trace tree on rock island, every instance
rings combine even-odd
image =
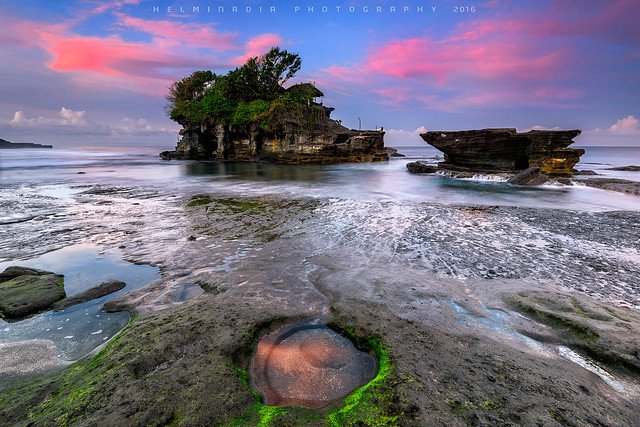
[[[266,131],[275,132],[282,131],[288,122],[305,123],[311,126],[325,113],[322,107],[312,102],[315,97],[323,94],[311,84],[296,84],[285,90],[283,85],[294,76],[301,66],[301,58],[296,54],[274,47],[265,55],[248,59],[244,65],[231,71],[224,75],[218,75],[210,71],[196,71],[189,76],[172,84],[168,97],[168,113],[171,119],[184,126],[221,123],[247,129],[253,125],[257,126]]]

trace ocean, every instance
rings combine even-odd
[[[88,149],[16,150],[0,150],[0,197],[9,200],[15,196],[16,189],[64,198],[74,191],[69,187],[92,183],[137,185],[158,188],[168,187],[189,192],[204,188],[229,194],[245,196],[275,194],[293,197],[338,197],[357,200],[411,201],[444,204],[469,204],[553,208],[591,211],[614,210],[640,210],[640,199],[632,196],[588,188],[581,186],[548,185],[536,187],[519,187],[508,185],[498,178],[491,176],[478,176],[472,179],[454,179],[443,176],[412,175],[406,171],[406,163],[419,159],[434,163],[442,159],[441,153],[431,147],[397,147],[405,158],[393,158],[389,163],[291,166],[256,163],[240,164],[191,161],[163,161],[157,156],[161,148],[142,147],[138,148],[95,147]],[[586,147],[586,152],[577,168],[592,170],[603,176],[640,181],[640,172],[609,171],[610,166],[640,165],[640,147]],[[6,221],[16,214],[10,209],[0,211],[0,222]]]

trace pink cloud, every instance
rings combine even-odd
[[[249,39],[245,46],[245,52],[244,54],[233,59],[233,64],[240,65],[250,58],[260,56],[269,51],[273,47],[284,45],[283,39],[279,35],[272,33],[264,33],[266,34],[261,34]]]
[[[223,51],[227,50],[238,49],[237,40],[238,34],[230,32],[219,32],[210,26],[192,23],[183,23],[165,20],[146,20],[123,15],[119,15],[120,22],[125,26],[157,37],[153,44],[160,45],[173,46],[186,44],[216,51]],[[265,36],[272,36],[270,33]]]
[[[202,24],[140,19],[115,13],[123,29],[143,32],[151,36],[151,41],[127,41],[122,34],[113,34],[102,36],[84,36],[72,31],[78,20],[73,20],[53,25],[27,20],[0,18],[6,30],[0,37],[0,44],[14,48],[39,49],[47,53],[50,58],[45,65],[51,70],[69,75],[72,80],[82,86],[98,90],[116,88],[163,96],[172,82],[195,69],[226,68],[243,61],[236,57],[238,50],[246,52],[241,58],[258,55],[275,45],[282,44],[282,37],[272,33],[260,34],[250,39],[244,44],[239,41],[237,33],[217,31],[211,24]],[[137,0],[100,3],[97,7],[108,6],[118,8],[126,3],[133,3]]]
[[[148,45],[141,43],[131,43],[125,42],[115,35],[107,38],[91,37],[73,37],[50,40],[46,50],[54,57],[48,66],[55,71],[83,71],[98,72],[113,76],[125,74],[122,68],[126,66],[128,61],[148,62],[152,61],[158,63],[157,52],[148,49]]]
[[[352,65],[336,64],[326,67],[316,79],[323,83],[348,93],[375,93],[382,104],[413,102],[440,109],[450,106],[483,106],[510,103],[560,108],[576,106],[575,102],[588,92],[575,77],[581,69],[597,65],[589,62],[594,54],[582,50],[616,41],[627,50],[617,54],[616,59],[637,57],[640,32],[636,0],[624,0],[609,2],[567,0],[555,2],[524,14],[515,9],[509,9],[498,18],[463,21],[446,37],[419,36],[384,41],[369,48],[368,54]],[[481,7],[495,8],[499,1],[490,1]]]
[[[450,38],[441,40],[433,40],[425,37],[397,40],[382,45],[366,58],[361,71],[368,73],[376,73],[401,79],[412,78],[431,77],[440,85],[446,84],[449,80],[458,76],[468,76],[478,79],[494,79],[506,77],[510,79],[542,79],[555,76],[570,59],[571,52],[567,49],[557,49],[547,52],[539,52],[522,44],[485,37],[494,34],[498,31],[497,27],[489,27],[481,23],[479,32],[472,29],[463,32],[463,36],[455,35]]]

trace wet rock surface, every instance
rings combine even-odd
[[[406,157],[406,155],[399,153],[397,149],[392,147],[385,147],[385,151],[386,151],[389,157],[396,157],[401,158]]]
[[[263,395],[265,405],[297,405],[312,408],[321,408],[344,397],[352,391],[370,381],[375,375],[375,360],[371,355],[357,350],[351,341],[322,324],[312,321],[285,326],[264,336],[259,343],[251,364],[252,385]]]
[[[515,294],[507,294],[503,297],[508,304],[524,314],[552,327],[552,329],[545,331],[538,328],[528,328],[526,332],[537,339],[566,345],[586,355],[611,371],[618,372],[640,382],[640,359],[637,354],[640,349],[640,312],[609,306],[579,295],[573,296],[549,292],[523,292]]]
[[[581,183],[590,187],[634,195],[640,195],[640,182],[616,178],[590,178],[588,179],[574,179],[574,181]]]
[[[111,279],[102,283],[79,294],[66,298],[55,303],[52,307],[55,310],[63,310],[69,307],[102,297],[118,291],[126,287],[126,283],[116,280]]]
[[[507,180],[508,183],[516,185],[541,185],[547,182],[549,179],[548,175],[541,174],[541,167],[532,167],[534,168],[529,168],[515,175]]]
[[[412,162],[406,164],[406,166],[409,172],[414,173],[434,173],[438,170],[437,166],[428,164],[420,161]]]
[[[26,197],[19,203],[34,203],[40,212],[55,212],[42,220],[11,224],[0,244],[2,256],[17,258],[25,251],[31,254],[88,239],[106,247],[124,246],[125,256],[132,261],[153,263],[162,267],[163,280],[118,299],[120,306],[143,315],[96,359],[81,362],[70,371],[27,382],[21,377],[0,391],[0,418],[10,423],[61,424],[96,424],[104,420],[132,425],[181,423],[188,425],[224,424],[257,425],[261,421],[260,407],[239,373],[250,368],[249,359],[241,355],[269,326],[280,320],[326,316],[332,322],[350,327],[359,336],[379,338],[388,351],[392,371],[371,391],[369,405],[339,415],[340,401],[325,409],[286,408],[273,419],[275,425],[327,425],[330,415],[342,425],[393,419],[396,425],[554,425],[564,419],[579,424],[624,426],[638,424],[638,398],[618,393],[597,376],[558,354],[555,343],[570,344],[569,338],[542,339],[563,335],[563,330],[514,313],[513,307],[504,302],[502,295],[546,291],[576,296],[588,312],[591,298],[611,307],[640,309],[637,273],[640,263],[640,214],[636,212],[585,212],[514,207],[440,205],[379,200],[315,199],[288,199],[277,196],[247,197],[111,185],[83,186],[72,202],[56,205],[52,200]],[[198,297],[179,304],[171,299],[184,284],[198,284],[205,292]],[[622,356],[629,353],[621,343],[612,346]],[[537,344],[513,331],[541,338]],[[81,392],[81,398],[68,400],[73,389]],[[96,204],[103,199],[113,204]]]
[[[585,150],[568,148],[573,143],[573,139],[580,134],[581,130],[541,131],[533,130],[522,134],[511,128],[490,129],[459,131],[431,131],[420,134],[424,141],[446,154],[444,161],[439,164],[439,168],[451,170],[489,173],[504,172],[512,173],[536,166],[540,167],[543,174],[550,175],[572,175],[574,166],[578,163]]]
[[[13,266],[0,273],[0,316],[7,319],[18,320],[48,309],[57,301],[65,297],[64,282],[64,276],[50,272],[31,268]]]
[[[617,167],[607,168],[607,170],[620,171],[640,171],[640,166],[634,165],[630,165],[628,166],[621,166]]]

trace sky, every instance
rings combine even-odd
[[[145,146],[172,147],[178,139],[179,126],[167,118],[165,97],[172,82],[204,68],[223,73],[277,45],[302,56],[302,68],[292,82],[313,82],[325,93],[323,104],[336,107],[333,117],[353,128],[385,128],[387,146],[422,145],[419,133],[428,130],[458,130],[510,126],[522,131],[530,129],[583,129],[576,145],[640,146],[640,3],[636,0],[482,0],[478,3],[446,0],[305,0],[295,1],[273,0],[6,0],[0,16],[0,137],[15,142],[51,143],[57,146]]]

